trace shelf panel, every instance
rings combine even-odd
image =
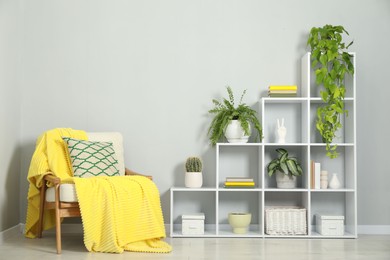
[[[195,191],[215,191],[218,189],[215,187],[208,187],[194,188],[178,187],[171,187],[170,189],[173,191],[186,191],[190,192]]]
[[[248,146],[261,146],[264,144],[260,143],[218,143],[215,145],[220,146],[245,146],[243,147]]]
[[[175,224],[173,228],[173,232],[169,235],[172,237],[215,237],[216,235],[216,225],[210,224],[205,225],[205,230],[203,235],[183,235],[182,232],[182,225],[180,224]]]
[[[328,238],[333,238],[331,239],[338,238],[357,238],[357,235],[355,235],[346,231],[344,231],[344,235],[340,236],[325,236],[320,234],[315,231],[311,231],[311,233],[310,237],[313,238],[323,239]]]
[[[320,193],[322,192],[326,193],[331,192],[329,193],[342,192],[355,192],[355,190],[353,189],[348,189],[344,188],[338,189],[331,189],[327,188],[329,189],[310,189],[310,192],[316,192]]]
[[[341,146],[345,147],[348,146],[352,147],[355,145],[352,143],[332,143],[331,146],[337,145],[338,146],[343,147]],[[326,147],[326,144],[324,143],[311,143],[308,145],[313,146]]]
[[[321,97],[311,97],[310,100],[313,103],[324,103],[324,102]],[[344,97],[344,102],[353,102],[354,100],[354,98],[350,97],[346,97],[345,99]]]
[[[282,147],[291,146],[306,146],[309,144],[307,143],[264,143],[264,146],[284,146]]]
[[[235,192],[239,191],[252,192],[258,192],[262,191],[262,189],[257,187],[258,188],[228,188],[220,187],[218,190],[218,191],[223,192]]]
[[[270,235],[266,234],[265,233],[264,238],[307,238],[310,236],[306,235]]]
[[[266,192],[307,192],[308,190],[309,189],[301,188],[287,189],[271,188],[267,188],[263,190]]]
[[[232,228],[230,225],[226,224],[221,224],[219,225],[218,236],[221,237],[263,237],[262,232],[259,225],[250,225],[248,229],[248,232],[244,234],[237,234],[233,233]]]
[[[308,101],[309,99],[305,97],[301,97],[277,98],[268,97],[264,97],[262,98],[263,102],[268,103],[279,103],[283,104],[288,103],[303,103]]]

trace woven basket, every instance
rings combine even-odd
[[[265,225],[266,229],[265,233],[271,235],[306,235],[307,233],[306,208],[294,207],[269,207],[265,209]]]

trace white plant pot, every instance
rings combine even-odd
[[[296,188],[297,186],[297,177],[289,174],[287,175],[282,172],[278,171],[277,170],[276,175],[277,188],[288,189]]]
[[[202,187],[203,180],[202,173],[203,172],[186,172],[185,175],[185,187],[190,188],[198,188]]]
[[[249,135],[245,135],[245,133],[241,126],[240,122],[237,120],[231,120],[231,121],[228,125],[225,130],[225,136],[229,143],[247,143],[249,139]],[[251,134],[251,127],[249,124],[249,131]]]

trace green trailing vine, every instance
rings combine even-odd
[[[354,67],[352,61],[353,56],[346,51],[353,43],[353,41],[346,45],[343,41],[342,37],[343,33],[349,35],[347,31],[341,26],[326,25],[323,27],[314,27],[311,29],[307,43],[311,48],[311,61],[312,67],[315,71],[316,79],[316,84],[324,87],[320,92],[324,105],[318,107],[317,112],[317,116],[316,127],[322,137],[324,143],[326,143],[327,156],[335,159],[338,155],[336,145],[331,145],[333,140],[336,136],[336,131],[342,128],[341,119],[343,113],[347,115],[348,111],[344,107],[344,101],[346,89],[344,80],[346,74],[354,75]]]

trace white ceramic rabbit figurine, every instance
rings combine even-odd
[[[285,126],[284,125],[284,118],[283,119],[282,117],[281,122],[281,124],[278,118],[277,121],[277,129],[278,139],[278,143],[283,144],[286,142],[285,140],[287,132],[287,130]]]

